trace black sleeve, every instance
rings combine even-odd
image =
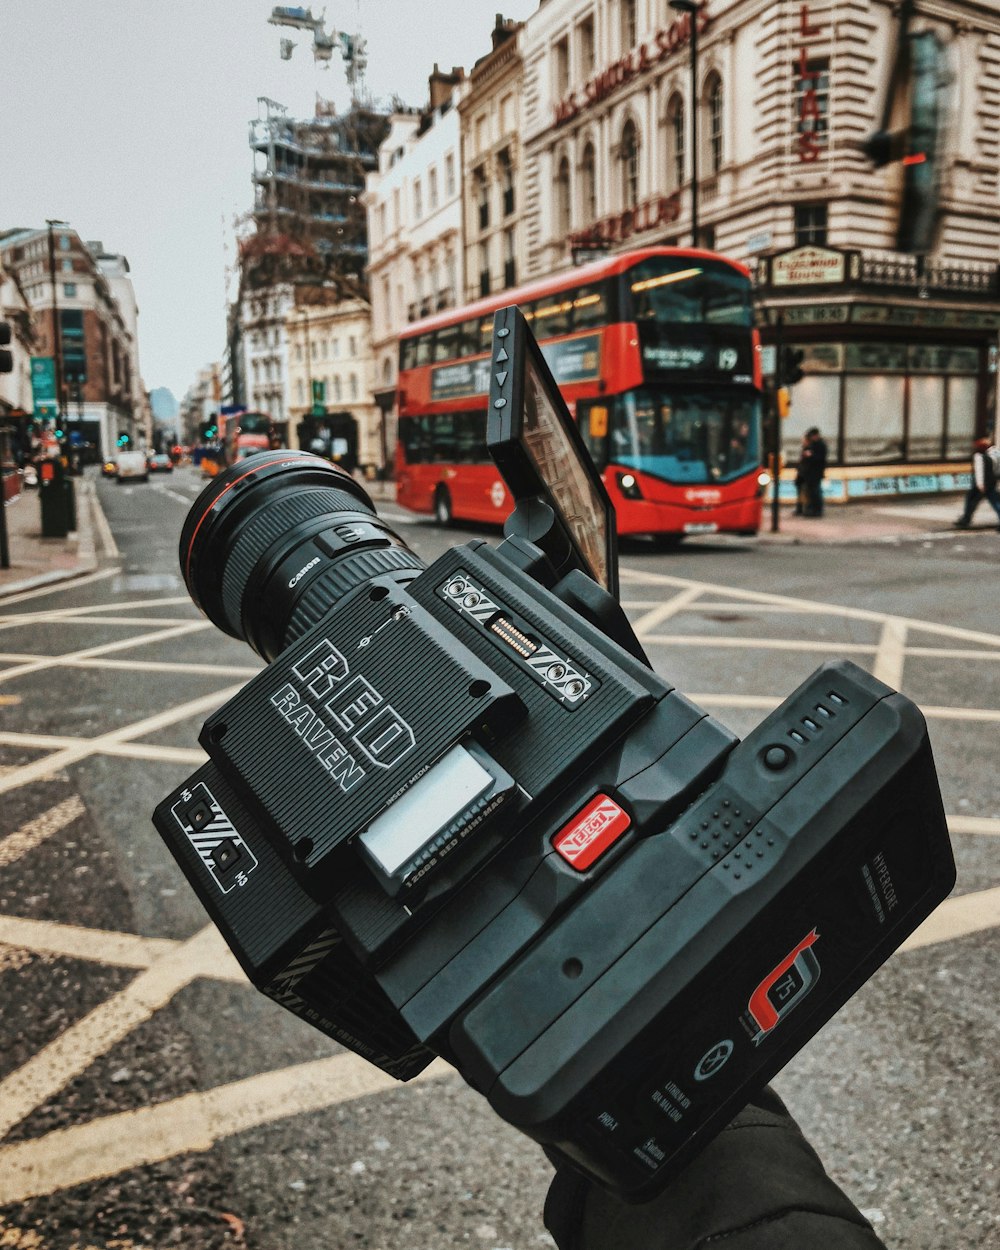
[[[887,1250],[865,1219],[825,1171],[819,1159],[776,1094],[767,1088],[724,1129],[655,1200],[643,1205],[629,1206],[575,1173],[560,1169],[550,1187],[545,1206],[545,1222],[560,1250],[804,1250]]]

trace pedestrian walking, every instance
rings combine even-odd
[[[794,511],[795,516],[804,516],[807,496],[805,466],[810,455],[808,435],[803,434],[800,446],[800,451],[795,480],[796,500]]]
[[[804,496],[803,516],[820,518],[823,514],[822,482],[825,475],[828,457],[828,447],[817,427],[811,427],[806,433],[800,458],[798,473],[801,477]]]
[[[997,461],[998,453],[996,446],[992,448],[988,438],[979,438],[973,443],[972,470],[972,483],[965,497],[963,512],[954,523],[956,528],[969,529],[975,510],[984,498],[990,503],[997,515],[1000,531],[1000,491],[998,487]]]

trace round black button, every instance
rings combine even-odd
[[[763,760],[765,767],[773,771],[779,771],[785,768],[790,762],[792,758],[792,752],[784,746],[776,745],[766,749],[763,756]]]

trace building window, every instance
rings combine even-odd
[[[480,271],[479,282],[480,296],[487,296],[490,292],[489,245],[485,240],[479,244],[479,263]]]
[[[357,341],[355,336],[349,336],[349,357],[356,360],[357,354]]]
[[[498,161],[502,193],[503,215],[508,216],[515,211],[515,199],[512,162],[509,150],[505,148],[498,153]]]
[[[567,36],[555,43],[554,50],[555,93],[560,99],[567,94],[570,84],[570,72],[569,41]]]
[[[422,190],[420,180],[416,179],[413,185],[414,209],[415,219],[419,221],[423,216],[423,209]]]
[[[333,383],[333,391],[334,401],[338,403],[342,402],[342,388],[341,379],[339,374],[332,379]]]
[[[60,235],[60,250],[70,250],[71,242],[69,235]]]
[[[626,121],[623,131],[620,150],[621,157],[623,204],[624,208],[633,208],[637,205],[639,196],[639,148],[637,132],[634,122],[630,119]]]
[[[557,238],[562,239],[570,232],[571,224],[570,168],[568,157],[563,156],[559,162],[555,188],[555,234]]]
[[[349,389],[350,399],[355,402],[358,398],[358,380],[357,375],[352,373],[349,377]]]
[[[516,285],[516,266],[515,243],[515,234],[513,228],[509,228],[504,231],[503,239],[504,253],[504,286],[508,289]]]
[[[73,263],[72,259],[68,258],[63,258],[61,263],[61,267],[63,271],[73,271]]]
[[[332,341],[332,358],[336,359],[340,357],[340,343],[339,339],[335,338]]]
[[[620,0],[621,28],[622,51],[626,52],[634,47],[638,41],[637,26],[637,0]]]
[[[429,172],[429,202],[431,211],[437,210],[438,205],[438,176],[436,168],[432,168]]]
[[[827,150],[829,139],[829,100],[830,82],[828,57],[805,62],[799,60],[794,64],[793,73],[795,85],[795,119],[799,158],[804,161],[816,160],[820,152]]]
[[[305,403],[305,387],[302,379],[298,379],[296,383],[296,388],[297,404],[302,407]]]
[[[63,292],[65,297],[74,298],[77,294],[77,285],[74,283],[63,283]]]
[[[683,97],[679,93],[675,93],[668,102],[666,135],[667,147],[667,157],[666,170],[668,189],[672,191],[679,189],[684,184],[685,166],[686,122]]]
[[[489,194],[485,170],[481,165],[474,173],[476,197],[478,209],[478,224],[481,231],[487,229],[489,225]]]
[[[578,26],[578,51],[579,71],[578,75],[581,81],[585,80],[592,72],[595,66],[595,52],[594,19],[592,14],[581,21]]]
[[[707,85],[706,95],[708,130],[708,144],[709,170],[711,174],[718,174],[722,168],[723,158],[723,91],[721,79],[714,74]]]
[[[585,224],[591,224],[597,220],[597,193],[595,149],[593,143],[588,142],[583,151],[580,168],[581,209]]]
[[[455,173],[455,159],[453,154],[449,152],[445,157],[445,194],[448,199],[452,197],[456,194]]]
[[[795,244],[797,247],[811,245],[826,247],[828,238],[828,209],[826,204],[818,205],[796,205],[794,211]]]

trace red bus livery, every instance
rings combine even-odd
[[[761,378],[759,340],[753,325],[751,279],[746,267],[708,251],[657,247],[621,254],[415,322],[400,336],[399,433],[396,467],[398,503],[415,511],[434,514],[442,524],[454,519],[501,523],[513,504],[486,450],[485,429],[493,312],[504,305],[518,303],[530,325],[614,502],[619,533],[671,536],[722,531],[752,534],[759,529],[761,509]]]

